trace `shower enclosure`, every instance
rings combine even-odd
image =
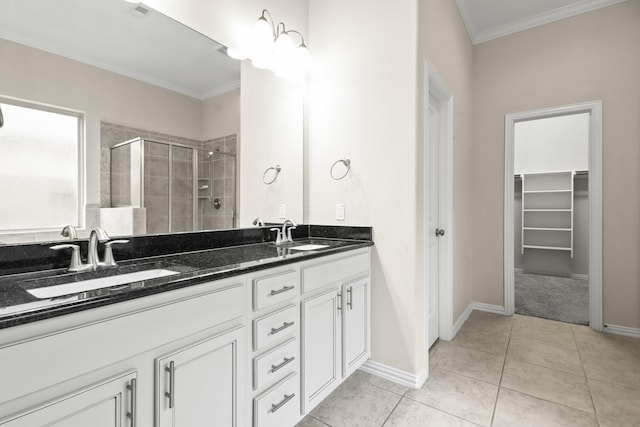
[[[111,207],[133,206],[146,208],[146,233],[150,234],[228,228],[235,227],[236,197],[236,153],[225,152],[211,143],[203,143],[202,148],[142,138],[136,138],[116,145],[111,148]]]

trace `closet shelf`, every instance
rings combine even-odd
[[[574,219],[573,215],[574,203],[574,171],[560,171],[556,172],[521,174],[522,185],[521,252],[524,256],[525,249],[535,249],[561,251],[568,251],[573,259]],[[562,213],[562,215],[535,215],[534,212],[545,213]],[[525,230],[530,232],[525,234]]]
[[[545,246],[527,245],[523,245],[523,248],[532,249],[554,250],[563,251],[572,251],[572,247],[563,247]]]
[[[572,230],[571,228],[567,228],[547,227],[523,227],[524,230],[541,231],[554,231],[571,232]]]
[[[523,191],[523,193],[530,194],[535,194],[556,193],[570,193],[573,191],[570,189],[556,189],[552,190],[529,190]]]
[[[524,212],[572,212],[572,209],[523,209]]]

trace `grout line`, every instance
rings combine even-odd
[[[394,407],[387,416],[380,426],[381,427],[383,427],[386,423],[397,408],[400,403],[403,399],[405,397],[401,396],[397,403],[396,403]]]
[[[594,401],[589,379],[586,373],[582,356],[582,352],[580,351],[580,347],[576,339],[575,332],[573,326],[571,329],[574,340],[576,342],[576,346],[580,362],[586,382],[589,393],[589,397],[593,408],[593,412],[597,425],[600,426],[600,422],[598,412]]]
[[[324,425],[328,427],[332,427],[332,426],[310,415],[307,415],[314,420],[319,422]]]
[[[491,416],[490,425],[493,425],[495,419],[495,415],[498,401],[502,387],[502,381],[507,358],[513,332],[513,329],[515,321],[515,316],[514,319],[511,323],[511,327],[509,331],[509,336],[504,358],[497,391],[492,413]]]
[[[595,411],[591,412],[562,403],[542,397],[538,396],[519,390],[507,387],[503,387],[503,388],[512,392],[520,394],[534,398],[543,401],[556,405],[564,407],[573,410],[582,412],[589,415],[595,415]]]

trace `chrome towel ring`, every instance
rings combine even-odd
[[[351,162],[350,159],[346,158],[344,159],[340,159],[333,163],[333,164],[330,169],[330,175],[332,179],[336,180],[340,180],[346,177],[350,170],[350,166]],[[334,168],[340,163],[343,164],[346,169],[346,171],[340,176],[336,176],[334,172]]]
[[[277,178],[277,177],[281,171],[281,169],[280,165],[276,165],[275,167],[273,166],[266,169],[263,175],[263,183],[267,185],[269,185],[275,182]],[[269,180],[268,177],[270,171],[274,171],[272,173],[273,177]]]

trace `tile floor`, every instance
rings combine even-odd
[[[574,426],[640,426],[640,340],[593,332],[589,327],[518,315],[510,317],[474,311],[453,341],[437,343],[430,353],[430,376],[424,386],[418,390],[409,389],[358,370],[296,427],[322,427],[507,426],[563,427]]]

